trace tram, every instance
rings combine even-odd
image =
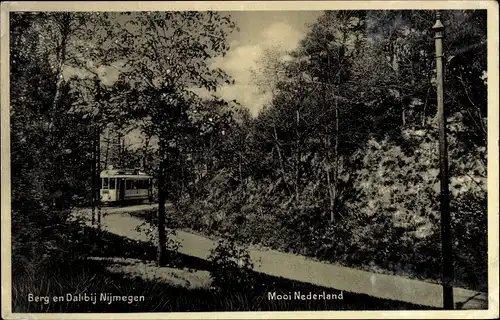
[[[153,177],[136,169],[116,169],[114,170],[105,170],[100,173],[100,199],[103,204],[122,204],[134,202],[141,202],[145,200],[152,202],[152,179]]]

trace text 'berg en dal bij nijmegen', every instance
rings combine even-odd
[[[135,302],[141,302],[145,301],[144,296],[124,295],[125,296],[118,295],[114,295],[110,293],[82,293],[74,294],[68,293],[64,295],[52,296],[36,296],[29,292],[28,297],[28,302],[31,302],[47,304],[51,303],[72,302],[86,302],[94,304],[97,304],[97,302],[111,304],[116,302],[121,303],[126,303],[131,304]]]

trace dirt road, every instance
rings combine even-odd
[[[255,265],[255,270],[262,273],[344,291],[370,295],[378,298],[394,300],[434,307],[443,307],[442,286],[435,284],[399,276],[379,274],[316,261],[304,257],[272,250],[250,249],[250,255]],[[144,221],[127,213],[142,211],[146,209],[156,207],[153,205],[141,205],[125,208],[103,208],[102,229],[114,234],[136,240],[148,241],[146,235],[136,231],[136,227],[142,224]],[[211,240],[201,236],[178,230],[175,239],[181,243],[179,251],[184,254],[200,258],[206,259],[210,251],[216,244]],[[465,309],[487,309],[488,298],[486,294],[460,288],[454,288],[454,300]],[[86,209],[79,212],[79,215],[89,216],[90,210]]]

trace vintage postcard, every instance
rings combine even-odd
[[[498,76],[499,28],[498,2],[490,1],[181,1],[177,2],[2,2],[1,15],[2,318],[9,319],[324,319],[345,318],[354,319],[499,318],[498,234],[499,148]]]

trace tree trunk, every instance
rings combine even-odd
[[[91,184],[91,197],[92,215],[91,220],[92,226],[95,225],[95,204],[96,188],[97,184],[96,177],[96,146],[95,139],[91,139],[91,152],[92,160],[91,175],[92,179]]]
[[[110,143],[110,139],[109,128],[107,129],[106,146],[105,156],[104,165],[104,169],[106,170],[108,166],[109,147]]]
[[[286,174],[283,159],[281,152],[281,150],[278,139],[275,123],[273,121],[273,128],[275,144],[277,150],[280,166],[282,173],[283,180],[287,189],[289,193],[290,194],[291,194],[291,190],[287,181],[286,180]]]
[[[61,88],[64,82],[63,74],[63,70],[66,57],[66,48],[70,30],[70,25],[71,21],[68,13],[63,13],[61,19],[57,21],[56,25],[59,29],[61,33],[61,41],[59,46],[56,50],[56,54],[58,62],[57,70],[56,91],[52,102],[51,119],[49,122],[50,133],[52,131],[54,118],[61,98]]]
[[[197,193],[197,183],[198,171],[198,167],[196,163],[198,158],[196,155],[196,151],[192,153],[191,161],[191,165],[192,169],[191,180],[192,185],[191,190],[191,203],[192,205],[195,201]]]
[[[392,64],[393,65],[393,69],[396,75],[396,79],[400,80],[399,79],[399,70],[398,55],[398,51],[397,47],[394,48]],[[401,106],[402,110],[401,111],[401,117],[403,128],[406,124],[405,105],[404,106],[404,102]],[[404,92],[399,92],[400,95],[404,94],[402,93]]]
[[[117,163],[120,169],[124,167],[124,140],[121,133],[119,133],[118,136],[118,159]]]
[[[179,161],[181,173],[181,183],[179,195],[178,199],[180,200],[184,196],[186,188],[186,175],[185,160],[183,156],[181,154],[179,157]]]
[[[300,149],[299,132],[300,114],[298,108],[296,111],[296,149],[295,170],[295,191],[297,204],[299,201],[299,194],[300,174],[300,156],[301,158]]]
[[[114,156],[115,161],[115,165],[117,165],[120,169],[122,166],[122,151],[121,138],[121,134],[119,131],[115,140],[114,139],[115,143],[114,142],[115,149]]]
[[[166,238],[167,237],[165,228],[166,206],[165,208],[166,198],[166,181],[165,176],[166,172],[165,168],[166,164],[166,158],[164,153],[162,159],[160,163],[158,177],[158,196],[159,200],[158,215],[157,223],[158,233],[157,261],[157,265],[161,267],[166,265]]]
[[[334,179],[332,189],[333,187],[331,198],[333,209],[332,207],[331,214],[331,222],[334,222],[335,218],[335,205],[337,201],[337,192],[338,176],[339,156],[338,152],[339,138],[339,121],[338,104],[338,100],[336,100],[335,103],[335,127],[336,133],[334,151],[335,158]]]
[[[148,150],[149,146],[150,138],[148,137],[146,137],[145,143],[143,149],[143,168],[144,172],[148,172],[147,163]]]
[[[96,155],[97,153],[96,166],[97,166],[96,171],[96,181],[100,181],[101,164],[100,161],[101,158],[100,155],[101,150],[100,145],[100,130],[99,126],[97,126],[96,131],[96,145],[97,150]],[[97,188],[96,189],[96,198],[97,208],[98,230],[101,230],[101,210],[100,191],[100,187],[99,187]]]
[[[333,191],[330,174],[330,167],[328,164],[328,167],[326,171],[327,183],[329,198],[329,203],[330,221],[333,222],[334,222],[334,197]]]
[[[399,66],[398,61],[397,50],[395,47],[394,51],[395,50],[393,54],[392,64],[393,70],[397,73],[395,74],[399,74]]]
[[[122,167],[126,167],[127,165],[127,163],[125,161],[126,154],[125,139],[124,137],[121,137],[120,144],[121,152],[120,150],[121,155],[120,160],[120,166]]]

